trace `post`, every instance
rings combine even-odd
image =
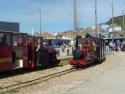
[[[74,0],[74,32],[77,32],[77,28],[78,30],[77,25],[77,8],[76,10],[77,6],[77,2],[78,1]],[[76,34],[77,36],[77,33]]]
[[[95,28],[97,29],[98,28],[97,25],[97,0],[95,0]]]
[[[112,9],[112,30],[114,33],[114,5],[113,0],[111,5]]]
[[[125,20],[124,15],[124,9],[122,13],[123,17],[123,24],[122,22],[123,26],[123,31],[124,29],[124,24]]]
[[[74,6],[73,4],[74,8],[74,32],[76,32],[76,45],[75,46],[77,50],[78,48],[78,35],[77,30],[78,32],[77,23],[77,1],[75,0],[73,2]]]
[[[40,24],[39,30],[40,28],[40,37],[41,35],[41,7],[39,7],[39,16],[40,20],[39,18],[40,21],[39,26]]]
[[[98,22],[97,17],[97,0],[95,0],[95,30],[97,30],[96,34],[95,35],[96,37],[97,32],[99,34]]]
[[[99,35],[99,33],[98,22],[97,9],[97,0],[95,0],[95,8],[94,6],[95,14],[95,36]],[[97,30],[97,31],[96,32],[96,30]]]

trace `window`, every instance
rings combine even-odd
[[[27,35],[22,35],[22,41],[23,45],[25,45],[26,47],[27,43]]]
[[[23,38],[22,40],[22,36],[18,36],[18,40],[17,38],[19,44],[22,44]]]
[[[23,37],[22,40],[23,45],[27,45],[27,38],[25,37]]]
[[[3,39],[1,39],[5,36],[4,35],[3,33],[0,33],[0,43],[4,42],[3,41]]]
[[[13,36],[13,46],[17,46],[17,36]]]
[[[31,43],[32,42],[32,38],[30,37],[28,37],[28,43]]]
[[[6,38],[6,43],[10,46],[12,46],[12,42],[11,35],[7,35]]]

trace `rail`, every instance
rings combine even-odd
[[[27,81],[21,82],[11,85],[5,87],[1,87],[0,90],[0,94],[2,94],[16,89],[20,89],[28,86],[37,84],[41,82],[49,80],[54,78],[59,77],[63,75],[67,75],[65,74],[70,73],[77,70],[76,68],[71,68],[69,69],[55,73],[53,73],[49,75],[37,78],[38,79],[35,79]]]

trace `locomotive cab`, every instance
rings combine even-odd
[[[53,46],[52,48],[51,41],[50,39],[48,42],[49,43],[43,44],[43,39],[39,37],[34,37],[35,44],[34,48],[35,48],[34,52],[35,50],[34,56],[35,54],[34,63],[35,61],[35,66],[40,66],[41,68],[45,68],[57,65],[59,63],[59,59],[58,61],[56,55],[56,50],[54,48]]]
[[[45,49],[45,51],[43,51],[44,55],[43,55],[43,61],[46,61],[45,66],[48,66],[51,67],[52,66],[58,65],[59,62],[60,62],[60,60],[57,60],[56,54],[57,54],[55,48],[52,46],[52,41],[49,38],[48,43],[46,45],[43,45],[43,47]],[[45,54],[46,51],[46,54]],[[45,60],[46,57],[46,60]],[[45,55],[46,55],[46,56]]]
[[[42,64],[42,52],[43,48],[42,50],[43,44],[43,38],[41,37],[33,37],[34,43],[34,62],[36,67],[40,66],[41,68]]]

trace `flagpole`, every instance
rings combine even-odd
[[[123,31],[124,29],[124,24],[125,20],[124,13],[124,9],[122,13],[123,17],[123,23],[122,21],[123,27]]]
[[[114,33],[114,4],[113,0],[111,5],[112,9],[112,30]]]
[[[77,36],[77,2],[78,1],[74,0],[74,33],[75,31]]]
[[[97,0],[95,0],[95,27],[97,30]]]
[[[40,30],[39,29],[40,35],[40,37],[42,32],[41,31],[41,7],[39,7],[39,21],[40,19],[39,26],[40,24],[39,28]]]

